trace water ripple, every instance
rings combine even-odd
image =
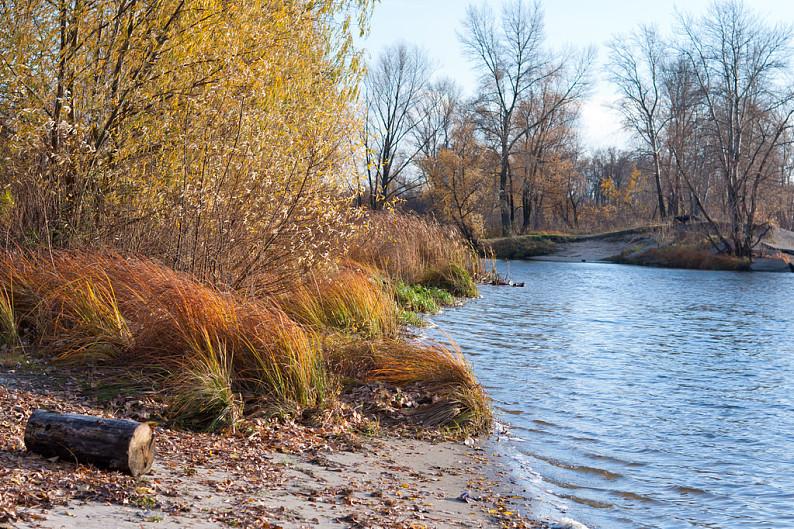
[[[515,435],[501,447],[515,462],[516,476],[539,501],[532,503],[539,515],[570,515],[596,528],[794,527],[794,388],[794,275],[693,272],[578,263],[512,262],[511,279],[526,282],[526,288],[482,287],[483,298],[433,318],[463,349]],[[438,331],[429,330],[431,337],[444,339]]]

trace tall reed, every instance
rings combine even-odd
[[[423,276],[430,270],[441,270],[452,265],[464,270],[474,279],[479,278],[483,272],[482,263],[474,250],[454,228],[442,226],[434,221],[413,215],[388,212],[375,212],[368,215],[366,229],[360,230],[358,239],[349,254],[350,259],[373,266],[387,273],[390,277],[411,284],[420,283]]]

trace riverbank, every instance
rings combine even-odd
[[[673,268],[778,272],[788,272],[794,270],[789,264],[794,253],[794,233],[774,226],[758,244],[753,262],[715,254],[713,249],[704,239],[699,226],[678,225],[671,227],[654,226],[593,235],[529,235],[486,240],[482,242],[485,253],[499,259],[536,260],[558,262],[582,262],[605,261],[646,266]]]
[[[0,527],[30,528],[35,527],[95,528],[118,527],[269,527],[436,527],[440,528],[545,527],[519,515],[519,510],[509,505],[499,466],[477,440],[460,441],[444,440],[440,434],[412,437],[408,429],[394,429],[366,434],[353,428],[359,419],[348,409],[349,416],[336,421],[342,426],[323,425],[311,426],[268,419],[245,420],[233,431],[211,435],[156,427],[157,456],[151,473],[138,479],[68,462],[45,459],[25,451],[23,440],[25,424],[32,410],[41,408],[97,416],[146,415],[147,399],[116,397],[111,410],[77,390],[81,383],[79,376],[35,374],[22,374],[4,367],[0,373]],[[470,502],[460,500],[462,493],[469,493]]]

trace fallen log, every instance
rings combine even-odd
[[[46,457],[57,456],[64,460],[92,464],[99,468],[122,471],[136,477],[147,472],[153,464],[155,453],[153,432],[148,424],[127,420],[102,418],[73,414],[64,414],[42,410],[35,410],[31,415],[26,425],[24,441],[28,450]]]

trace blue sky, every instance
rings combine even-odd
[[[374,57],[386,46],[400,39],[422,45],[438,66],[436,73],[453,78],[470,94],[475,90],[475,76],[470,65],[465,58],[456,35],[469,2],[462,0],[381,0],[375,7],[369,37],[360,44]],[[704,12],[711,1],[701,0],[674,1],[670,0],[616,0],[610,1],[588,0],[542,0],[545,16],[547,43],[557,49],[570,45],[581,47],[594,44],[598,49],[599,55],[596,73],[600,73],[601,65],[606,56],[603,46],[613,34],[625,32],[643,23],[655,23],[663,30],[670,28],[675,18],[676,7],[686,13],[699,14]],[[605,106],[614,97],[612,89],[604,82],[599,82],[583,108],[581,123],[583,140],[592,149],[626,141],[620,130],[619,117]],[[770,22],[794,23],[794,0],[745,0],[747,4]],[[489,1],[490,5],[496,10],[500,8],[502,1]]]

